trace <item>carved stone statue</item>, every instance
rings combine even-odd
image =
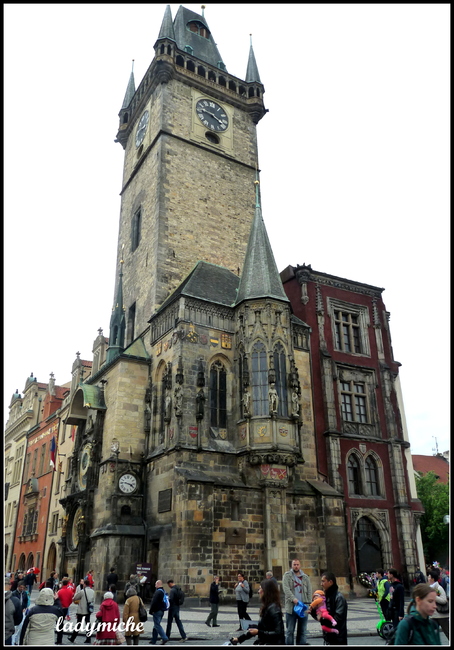
[[[174,392],[175,406],[174,404],[175,415],[178,417],[182,416],[182,407],[183,393],[181,385],[177,385]]]
[[[165,415],[164,419],[166,422],[170,422],[172,413],[172,398],[169,392],[166,396],[165,399]]]
[[[277,414],[278,406],[278,396],[277,392],[275,388],[275,383],[270,383],[269,394],[270,414]]]
[[[251,397],[250,393],[247,389],[243,394],[243,416],[246,417],[250,417],[251,413],[250,408]]]
[[[198,420],[202,420],[204,416],[204,409],[205,395],[203,390],[202,388],[198,391],[196,399],[196,419]]]
[[[292,414],[295,418],[299,417],[300,407],[298,394],[294,391],[295,392],[292,392]]]

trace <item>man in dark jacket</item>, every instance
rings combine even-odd
[[[174,619],[180,633],[182,642],[186,641],[187,636],[180,618],[180,594],[181,590],[171,578],[167,583],[170,589],[169,596],[169,600],[170,606],[168,611],[168,615],[166,631],[166,636],[170,639],[172,623]]]
[[[161,624],[162,619],[166,610],[164,599],[165,592],[163,586],[162,580],[157,580],[155,584],[155,593],[154,593],[150,608],[150,613],[153,617],[153,624],[152,639],[150,644],[155,645],[159,635],[162,639],[161,646],[168,642],[168,637],[164,631]]]
[[[28,591],[31,597],[33,586],[37,581],[36,574],[33,572],[31,572],[26,574],[24,578],[24,582]]]
[[[219,582],[219,576],[214,576],[214,580],[210,586],[209,600],[211,608],[210,614],[208,616],[205,623],[209,628],[211,620],[213,621],[212,626],[215,627],[220,627],[217,623],[217,618],[219,606],[219,595],[220,591]]]
[[[391,597],[389,607],[389,617],[392,622],[395,629],[396,629],[398,624],[405,616],[404,607],[404,602],[405,592],[404,587],[399,578],[399,575],[396,569],[392,568],[388,570],[388,579],[391,584],[390,589]]]
[[[347,603],[345,598],[339,590],[335,575],[331,572],[324,572],[321,578],[321,585],[326,597],[326,607],[330,615],[336,619],[338,634],[323,632],[325,644],[332,645],[347,645]],[[311,614],[315,619],[317,616],[313,611]]]
[[[5,645],[12,645],[12,638],[15,631],[15,627],[21,623],[22,619],[22,610],[18,599],[12,595],[10,588],[10,579],[5,577],[5,608],[4,612],[5,620],[5,628],[4,641]]]
[[[114,567],[110,567],[110,572],[107,576],[106,580],[107,586],[107,590],[112,592],[114,596],[114,601],[117,602],[117,593],[116,595],[117,589],[118,575],[116,574],[115,569]]]

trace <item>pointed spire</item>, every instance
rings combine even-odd
[[[165,38],[170,39],[176,41],[175,36],[172,17],[170,5],[167,5],[165,11],[164,17],[162,23],[158,38],[158,40]]]
[[[257,171],[256,190],[256,201],[255,214],[250,234],[236,301],[236,305],[245,300],[269,297],[289,302],[284,290],[276,264],[262,216],[260,201],[258,173]]]
[[[122,110],[128,107],[135,93],[135,84],[133,68],[134,68],[134,59],[132,62],[132,69],[129,80],[122,106]]]
[[[248,82],[257,82],[261,83],[260,76],[258,70],[252,45],[252,35],[250,35],[250,48],[248,61],[246,74],[245,81]]]
[[[120,272],[116,298],[110,322],[110,326],[109,347],[107,351],[107,362],[110,362],[124,350],[124,343],[126,326],[125,311],[123,304],[123,293],[122,280],[123,274],[122,270],[123,266],[123,258],[120,261]]]

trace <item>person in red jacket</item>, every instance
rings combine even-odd
[[[94,589],[94,581],[93,574],[93,570],[89,570],[86,577],[85,576],[85,580],[88,580],[90,584],[89,583],[90,588]]]
[[[95,645],[116,645],[116,630],[120,620],[120,613],[118,605],[113,599],[113,593],[109,591],[104,594],[104,599],[100,606],[100,610],[96,614],[97,621],[105,624],[110,622],[110,625],[100,625],[96,635]]]
[[[57,625],[57,637],[56,644],[61,646],[63,639],[63,625],[69,609],[71,603],[72,603],[74,593],[69,583],[69,579],[63,579],[62,586],[57,593],[57,596],[60,602],[61,607],[63,614]]]

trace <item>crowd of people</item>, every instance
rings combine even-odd
[[[147,615],[142,598],[145,576],[133,574],[125,586],[125,601],[122,615],[116,601],[118,576],[113,566],[105,580],[107,588],[96,614],[93,570],[88,572],[76,587],[68,575],[60,581],[57,573],[53,570],[47,579],[39,584],[39,593],[32,608],[30,598],[37,574],[15,572],[14,576],[5,576],[5,645],[61,645],[63,640],[64,622],[68,620],[71,603],[77,605],[76,617],[78,626],[73,629],[68,638],[73,644],[80,630],[85,633],[85,642],[100,645],[138,645]],[[282,579],[282,592],[272,572],[268,571],[259,588],[260,608],[258,622],[252,622],[248,609],[253,590],[243,571],[238,572],[234,590],[239,621],[238,635],[229,639],[232,645],[240,644],[255,637],[255,645],[307,645],[307,624],[309,615],[320,623],[325,645],[347,645],[347,601],[339,589],[335,575],[327,570],[321,575],[320,589],[312,590],[310,577],[302,571],[299,559],[294,558]],[[440,628],[449,640],[449,606],[450,578],[448,569],[432,566],[426,568],[427,576],[418,568],[413,581],[411,598],[405,612],[405,590],[401,577],[396,569],[377,569],[372,575],[371,587],[379,603],[384,619],[392,622],[394,630],[393,644],[440,645]],[[169,578],[166,591],[161,580],[156,581],[149,612],[153,620],[151,644],[155,645],[160,638],[162,646],[170,640],[172,625],[176,624],[182,643],[188,639],[180,616],[180,607],[184,601],[184,592]],[[209,627],[219,627],[218,618],[221,589],[219,576],[214,576],[209,591],[210,612],[204,623]],[[166,630],[161,624],[166,610],[168,614]],[[95,613],[95,623],[90,625],[91,613]],[[119,629],[120,622],[128,623],[123,630]],[[25,579],[34,574],[35,580]],[[97,621],[105,624],[97,627]]]

